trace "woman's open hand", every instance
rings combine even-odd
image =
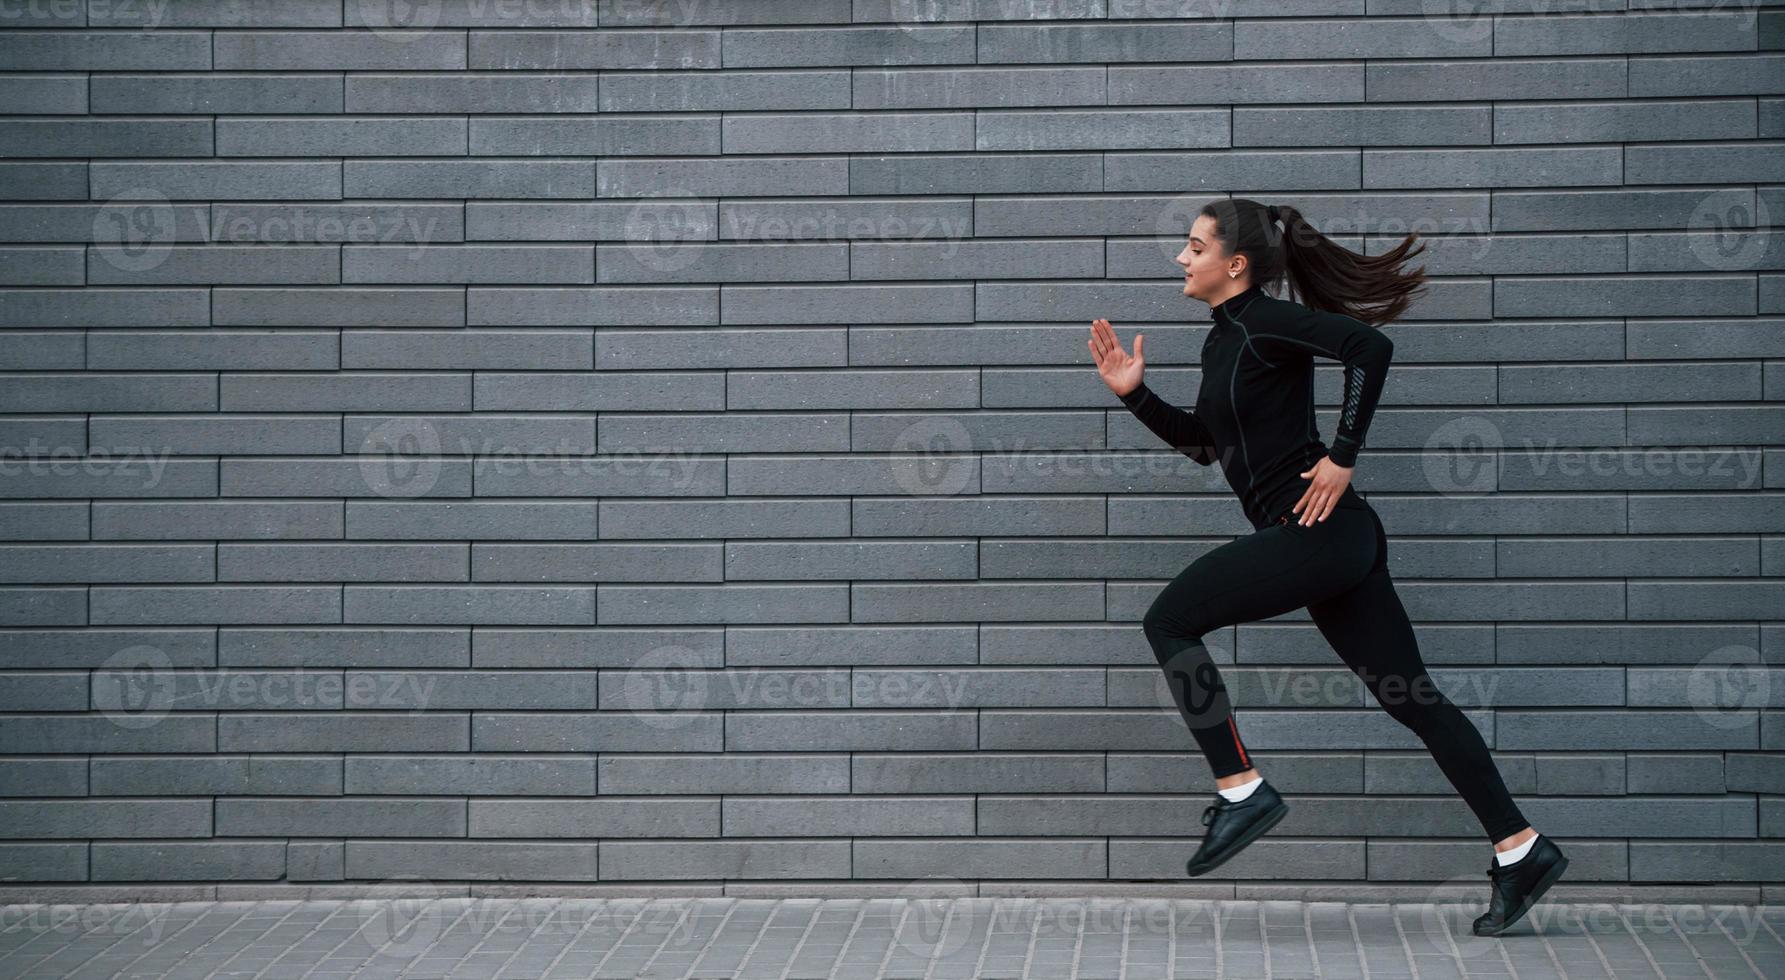
[[[1325,519],[1332,511],[1351,479],[1355,468],[1342,466],[1333,462],[1330,457],[1324,456],[1311,469],[1298,474],[1312,481],[1302,497],[1291,509],[1299,515],[1296,523],[1306,526]]]
[[[1110,323],[1104,319],[1093,320],[1088,342],[1100,377],[1111,390],[1119,396],[1125,396],[1140,386],[1144,374],[1143,334],[1135,334],[1133,355],[1128,354],[1122,347]]]

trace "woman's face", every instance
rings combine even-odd
[[[1195,221],[1182,251],[1174,260],[1185,270],[1183,294],[1207,302],[1216,291],[1224,288],[1223,283],[1230,282],[1228,274],[1229,258],[1224,252],[1221,243],[1214,235],[1215,220],[1208,215],[1199,215]]]

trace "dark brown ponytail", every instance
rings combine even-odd
[[[1342,314],[1377,326],[1401,317],[1414,298],[1424,293],[1424,265],[1405,272],[1400,266],[1426,248],[1412,232],[1393,249],[1381,255],[1367,256],[1344,248],[1321,233],[1291,205],[1268,206],[1254,200],[1237,198],[1211,200],[1200,211],[1215,220],[1216,234],[1229,254],[1245,254],[1251,263],[1251,282],[1268,288],[1287,278],[1294,300],[1311,309]]]

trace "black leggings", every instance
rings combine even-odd
[[[1479,731],[1434,685],[1419,654],[1414,632],[1387,570],[1387,538],[1377,512],[1349,485],[1328,518],[1310,527],[1299,526],[1295,515],[1217,547],[1190,564],[1159,594],[1144,617],[1143,627],[1184,720],[1218,778],[1250,770],[1251,756],[1241,739],[1225,686],[1201,637],[1217,628],[1274,617],[1305,606],[1322,635],[1390,715],[1418,736],[1494,842],[1509,837],[1528,825],[1508,792]]]

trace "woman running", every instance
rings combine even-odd
[[[1569,861],[1551,839],[1537,834],[1513,802],[1479,732],[1428,677],[1410,622],[1388,574],[1385,531],[1377,514],[1350,482],[1382,389],[1395,345],[1375,326],[1399,318],[1424,285],[1423,267],[1404,273],[1400,264],[1422,250],[1413,234],[1383,256],[1363,256],[1337,245],[1303,220],[1297,209],[1223,198],[1203,206],[1176,261],[1185,269],[1183,294],[1210,304],[1213,326],[1201,348],[1201,386],[1193,412],[1172,406],[1144,384],[1143,334],[1136,334],[1130,356],[1106,319],[1095,320],[1088,343],[1101,378],[1155,435],[1204,466],[1219,462],[1254,531],[1203,554],[1168,583],[1143,617],[1143,628],[1182,716],[1216,777],[1217,800],[1203,811],[1206,837],[1186,869],[1194,877],[1220,866],[1282,819],[1289,807],[1252,764],[1223,683],[1202,637],[1213,630],[1306,607],[1319,631],[1390,715],[1417,735],[1480,822],[1494,847],[1489,910],[1472,923],[1476,935],[1496,935],[1520,919],[1561,874]],[[1344,394],[1330,447],[1316,432],[1313,378],[1316,355],[1343,363]],[[1304,305],[1265,292],[1285,278]]]

